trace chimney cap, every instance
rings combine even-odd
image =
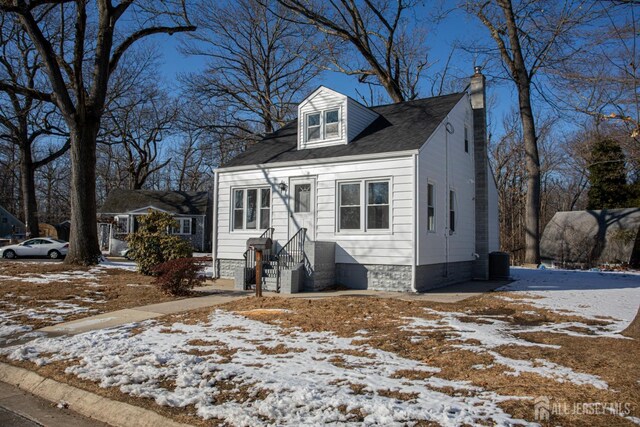
[[[474,70],[475,74],[483,74],[481,73],[482,67],[477,65],[475,67],[474,65]]]

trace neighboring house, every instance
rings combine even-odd
[[[488,279],[488,252],[498,250],[498,212],[495,182],[487,160],[486,136],[485,79],[478,69],[471,79],[471,91],[369,108],[340,93],[321,86],[300,103],[297,118],[215,171],[213,257],[217,277],[233,277],[243,286],[254,280],[252,250],[247,251],[247,238],[272,235],[276,244],[271,254],[267,254],[264,275],[267,288],[280,285],[287,291],[320,289],[338,284],[349,288],[406,291],[420,291],[473,278]],[[301,245],[301,229],[306,229],[305,245]]]
[[[204,251],[210,249],[210,200],[208,192],[157,191],[139,190],[113,190],[108,195],[103,206],[99,209],[100,223],[100,238],[102,249],[107,250],[113,255],[117,255],[122,250],[126,248],[126,235],[137,230],[139,217],[147,214],[149,210],[154,210],[169,213],[175,217],[177,223],[169,232],[191,242],[195,251]]]
[[[17,234],[23,237],[26,230],[25,224],[17,218],[4,208],[0,206],[0,238],[9,238],[13,234]]]
[[[543,231],[540,245],[542,262],[547,265],[589,267],[601,264],[628,264],[634,267],[640,266],[640,208],[557,212]]]

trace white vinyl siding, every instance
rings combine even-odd
[[[324,87],[321,87],[301,102],[298,108],[298,115],[300,119],[298,125],[298,149],[304,149],[346,144],[358,135],[378,117],[376,113],[344,95]]]
[[[418,194],[418,265],[434,264],[448,262],[472,261],[475,251],[475,185],[472,122],[468,113],[470,106],[468,97],[464,96],[452,110],[445,121],[450,123],[455,133],[446,135],[444,122],[440,125],[420,150],[418,176],[419,183]],[[447,230],[449,226],[449,190],[455,190],[455,233],[449,234]],[[434,230],[429,230],[428,183],[433,183],[433,200],[435,217]],[[469,153],[464,152],[464,127],[468,125]],[[447,142],[449,146],[448,155],[446,149]]]
[[[282,167],[231,172],[219,171],[218,214],[218,259],[241,259],[246,246],[246,240],[249,234],[256,238],[261,230],[246,230],[242,233],[233,233],[230,212],[232,207],[231,188],[249,188],[271,183],[271,225],[274,229],[274,239],[283,245],[289,238],[289,209],[294,210],[294,188],[288,188],[283,193],[279,187],[279,182],[288,182],[292,177],[316,177],[316,197],[311,202],[316,214],[316,230],[309,230],[314,241],[336,241],[336,263],[388,264],[411,265],[413,250],[412,242],[413,182],[412,172],[413,159],[409,156],[384,159]],[[382,180],[389,181],[389,228],[385,230],[372,230],[368,232],[343,233],[339,231],[338,218],[338,183],[371,181],[376,183]]]
[[[348,137],[350,142],[372,123],[378,116],[376,113],[348,97],[347,102]]]

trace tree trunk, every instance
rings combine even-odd
[[[525,164],[527,172],[527,191],[525,209],[525,264],[540,264],[539,229],[540,205],[540,165],[534,119],[531,106],[530,89],[528,83],[519,83],[519,107],[522,126],[525,150]]]
[[[25,231],[29,233],[30,237],[39,237],[39,225],[35,185],[35,172],[32,159],[31,146],[27,140],[20,145],[20,160],[21,190],[26,229]]]
[[[99,120],[93,119],[89,121],[78,123],[71,130],[71,145],[70,149],[71,161],[71,217],[69,249],[65,262],[69,264],[90,265],[97,263],[101,255],[97,232],[96,183],[96,140],[99,127]]]
[[[622,335],[632,338],[636,339],[640,339],[640,306],[634,319],[631,323],[622,333]]]

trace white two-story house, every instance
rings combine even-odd
[[[335,285],[358,289],[421,291],[459,281],[488,278],[488,253],[498,249],[498,210],[495,183],[487,160],[486,131],[485,79],[478,69],[471,78],[470,91],[368,108],[345,95],[321,86],[300,103],[297,118],[218,169],[215,174],[213,248],[214,268],[218,277],[233,277],[243,286],[255,280],[253,255],[246,245],[247,239],[262,236],[274,238],[274,248],[266,255],[264,268],[265,284],[298,281],[291,289],[319,289]],[[291,269],[300,271],[291,278]]]

